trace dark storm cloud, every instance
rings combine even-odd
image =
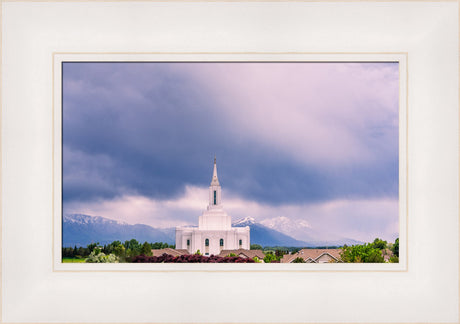
[[[255,135],[252,131],[258,124],[244,122],[251,119],[251,109],[243,104],[229,83],[215,86],[222,79],[231,78],[232,69],[212,71],[212,65],[171,63],[154,64],[136,63],[63,63],[63,108],[64,178],[63,187],[64,201],[87,200],[110,198],[127,194],[137,194],[159,199],[176,197],[184,192],[186,184],[207,186],[211,178],[213,154],[217,154],[219,175],[223,186],[249,199],[272,204],[307,202],[341,198],[398,197],[398,142],[397,127],[386,121],[363,126],[361,121],[348,123],[349,119],[336,121],[343,128],[353,128],[342,132],[353,135],[371,158],[344,163],[335,159],[333,155],[322,163],[320,159],[333,153],[339,156],[341,147],[333,147],[327,142],[318,146],[327,153],[311,152],[312,160],[294,159],[284,150],[288,144],[276,143],[273,139],[281,138],[291,125],[276,124],[278,119],[262,112],[259,117],[259,125],[270,125],[268,118],[275,127]],[[301,136],[293,145],[301,150],[314,144],[304,142]],[[348,152],[353,149],[352,145],[345,144],[341,146]],[[321,133],[312,143],[322,142]],[[377,104],[366,101],[355,106],[366,105]],[[232,82],[244,84],[244,78]],[[342,140],[338,130],[336,141]],[[267,141],[260,140],[267,134]],[[281,110],[278,117],[284,118]]]

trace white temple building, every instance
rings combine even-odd
[[[213,175],[209,190],[209,204],[207,208],[199,218],[199,223],[198,227],[176,227],[176,249],[186,249],[191,254],[195,253],[199,250],[202,255],[217,255],[223,250],[250,249],[250,230],[249,226],[243,227],[232,227],[231,217],[224,210],[221,201],[221,188],[217,174],[216,158],[214,158],[214,164]]]

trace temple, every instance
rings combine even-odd
[[[206,209],[199,218],[198,227],[176,227],[176,249],[185,249],[190,253],[196,253],[198,250],[201,254],[208,255],[217,255],[223,250],[250,249],[250,230],[248,226],[244,227],[232,227],[231,216],[224,211],[221,199],[221,187],[218,179],[217,172],[216,158],[214,158],[213,176],[209,188],[209,203]]]

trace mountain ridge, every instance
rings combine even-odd
[[[170,244],[174,244],[174,238],[160,230],[145,224],[137,224],[131,225],[126,223],[113,220],[99,216],[93,216],[81,214],[64,215],[62,224],[63,236],[63,246],[85,246],[92,243],[108,244],[116,240],[122,241],[129,240],[134,238],[141,242],[147,241],[150,242],[164,242]]]
[[[85,246],[91,243],[107,244],[117,240],[122,241],[129,240],[134,238],[140,242],[164,242],[170,244],[175,244],[175,228],[155,228],[149,225],[143,224],[135,224],[133,225],[99,216],[93,216],[82,214],[68,214],[63,216],[62,228],[63,230],[63,246]],[[299,240],[286,234],[264,225],[258,222],[252,217],[246,217],[231,223],[235,227],[250,226],[250,236],[251,244],[258,244],[264,246],[280,246],[303,247],[328,246],[337,246],[345,244],[362,243],[351,239],[346,239],[335,241],[314,240],[307,237],[307,240]]]

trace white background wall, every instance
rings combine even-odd
[[[2,236],[2,321],[8,322],[260,322],[458,322],[458,2],[362,2],[225,2],[171,3],[155,2],[58,2],[2,2]],[[231,272],[59,272],[53,271],[53,125],[52,52],[213,52],[408,52],[409,71],[408,224],[408,272],[365,271]],[[252,312],[252,309],[287,310],[283,311]],[[201,300],[209,302],[206,311],[202,310]],[[426,262],[434,256],[443,262]]]

